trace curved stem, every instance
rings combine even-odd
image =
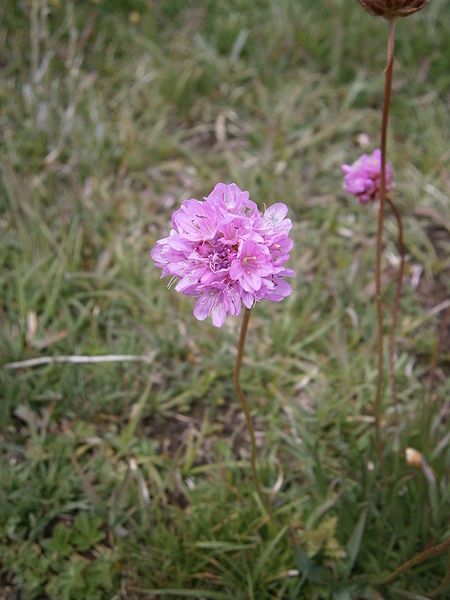
[[[379,585],[385,585],[390,583],[403,573],[420,564],[426,560],[440,555],[450,549],[450,537],[441,543],[426,550],[420,553],[404,563],[387,576],[381,579],[377,579],[376,583]]]
[[[391,196],[387,195],[385,200],[389,205],[397,221],[398,233],[398,241],[400,257],[400,262],[397,274],[396,290],[392,313],[391,327],[389,335],[389,376],[393,403],[397,408],[397,390],[395,374],[396,335],[398,320],[398,316],[404,275],[405,259],[404,233],[401,215],[394,202]]]
[[[382,450],[380,424],[381,400],[383,381],[384,358],[383,345],[383,314],[381,272],[381,262],[386,196],[386,157],[387,137],[393,70],[395,34],[395,21],[390,19],[387,50],[387,64],[385,74],[385,84],[381,134],[381,175],[380,198],[376,244],[375,276],[376,292],[377,330],[377,353],[378,357],[376,391],[373,408],[375,420],[376,450],[379,463],[382,464]]]
[[[257,453],[255,433],[248,403],[240,384],[240,371],[243,357],[248,326],[251,314],[251,309],[245,308],[238,344],[236,361],[233,373],[233,382],[242,407],[250,439],[251,457],[251,466],[252,474],[256,491],[264,507],[266,507],[266,503],[263,496],[259,478],[257,473],[256,460]]]

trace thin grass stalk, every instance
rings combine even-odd
[[[398,408],[397,395],[397,389],[395,372],[396,350],[396,336],[398,324],[398,317],[404,276],[405,264],[405,256],[404,231],[401,214],[396,206],[392,197],[387,194],[386,199],[397,221],[398,235],[398,242],[400,257],[400,261],[397,273],[396,289],[392,312],[391,326],[389,336],[389,376],[392,400],[395,407]]]
[[[381,421],[381,400],[383,384],[384,360],[384,351],[383,344],[384,340],[383,329],[384,330],[381,274],[382,268],[382,251],[386,195],[386,173],[387,137],[393,72],[395,37],[395,20],[390,20],[387,47],[387,63],[385,73],[385,84],[381,132],[381,165],[380,200],[376,241],[375,277],[376,293],[377,331],[377,371],[376,390],[373,408],[375,423],[376,451],[379,464],[382,465],[382,449],[380,419]]]

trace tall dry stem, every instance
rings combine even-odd
[[[389,337],[389,347],[388,351],[389,361],[389,375],[392,399],[395,407],[397,408],[397,389],[395,372],[396,350],[396,338],[398,322],[398,317],[404,276],[405,262],[405,255],[404,232],[401,214],[391,196],[386,196],[386,201],[389,205],[396,219],[398,232],[398,242],[400,257],[399,267],[397,273],[395,297],[392,309],[392,316]]]
[[[385,73],[385,84],[381,132],[381,174],[380,197],[376,243],[375,278],[376,292],[377,328],[377,355],[378,359],[377,370],[376,390],[373,408],[375,420],[376,450],[379,464],[382,465],[381,417],[381,401],[383,385],[384,357],[384,329],[381,274],[382,268],[382,250],[386,195],[386,170],[387,138],[394,59],[395,33],[395,20],[390,20],[389,25],[387,52],[387,63]]]

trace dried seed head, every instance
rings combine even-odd
[[[408,465],[413,467],[416,468],[420,468],[422,465],[423,461],[423,457],[421,453],[415,449],[413,448],[406,448],[405,453],[405,458]]]
[[[422,9],[431,0],[358,0],[359,3],[370,13],[377,16],[382,16],[387,19],[393,19],[397,17],[406,17]]]

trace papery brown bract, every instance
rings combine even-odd
[[[415,13],[423,8],[431,0],[357,0],[370,14],[383,17],[390,20],[399,17],[405,17]]]

